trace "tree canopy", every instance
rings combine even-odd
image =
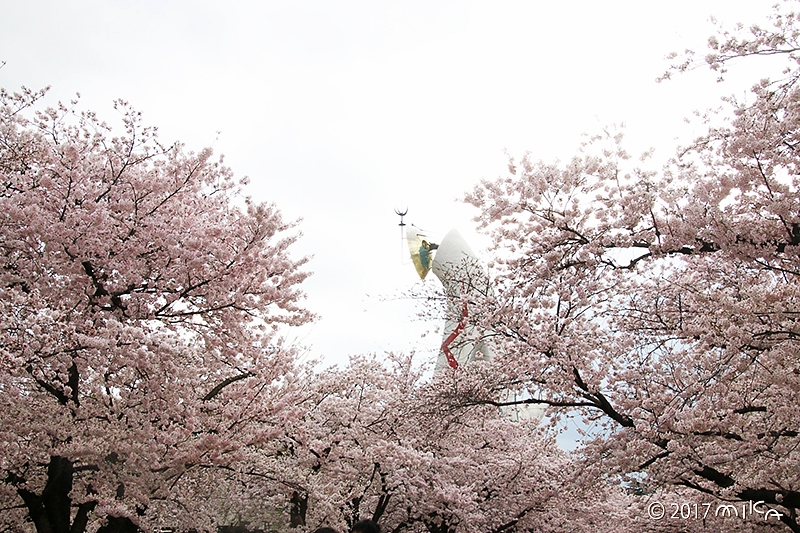
[[[312,315],[300,306],[304,259],[293,259],[287,249],[298,236],[273,205],[255,203],[242,196],[229,168],[211,159],[211,151],[187,152],[181,145],[161,146],[153,128],[142,127],[140,115],[123,102],[117,102],[124,130],[118,136],[91,112],[77,113],[65,106],[36,110],[42,92],[0,93],[0,331],[0,479],[5,503],[0,522],[13,523],[27,516],[40,532],[83,531],[93,517],[141,517],[145,526],[150,513],[204,516],[194,508],[191,473],[203,465],[225,464],[241,446],[269,439],[270,420],[280,416],[280,402],[271,403],[272,390],[293,363],[292,350],[282,345],[275,326],[307,322]]]
[[[477,185],[465,199],[480,210],[477,221],[494,239],[498,297],[486,302],[481,318],[502,355],[493,368],[505,382],[528,386],[534,401],[557,409],[576,408],[601,427],[582,449],[593,472],[626,476],[631,485],[685,487],[719,502],[762,501],[791,531],[800,531],[800,457],[797,452],[800,441],[800,351],[798,322],[800,278],[800,188],[798,140],[800,113],[798,15],[776,8],[772,28],[742,28],[710,38],[706,65],[722,73],[734,59],[784,54],[789,65],[777,80],[758,80],[746,101],[728,98],[729,118],[686,146],[660,168],[646,158],[637,162],[625,151],[622,136],[614,131],[586,145],[582,154],[565,163],[541,163],[528,156],[509,160],[509,174]],[[697,66],[691,55],[676,70]]]
[[[49,533],[132,532],[165,527],[201,531],[241,528],[303,532],[325,524],[345,529],[368,517],[393,533],[508,533],[516,531],[800,531],[800,406],[800,174],[800,45],[800,15],[777,7],[770,27],[721,31],[709,40],[710,54],[700,63],[686,53],[668,74],[704,65],[721,74],[737,59],[784,56],[788,66],[777,80],[758,80],[745,102],[727,97],[729,116],[708,121],[708,131],[663,163],[631,158],[615,130],[594,139],[567,163],[535,161],[530,155],[509,159],[508,174],[479,183],[465,198],[478,209],[477,223],[493,237],[492,273],[497,290],[471,295],[469,318],[493,348],[494,360],[460,365],[431,381],[412,354],[354,356],[345,367],[321,370],[282,339],[282,330],[314,319],[302,304],[307,259],[291,256],[299,230],[272,205],[251,200],[222,160],[177,144],[165,146],[127,103],[117,101],[121,130],[71,104],[41,107],[42,91],[0,94],[0,531]],[[551,426],[511,421],[496,408],[509,404],[507,390],[522,391],[518,401],[547,406],[550,423],[577,409],[591,427],[574,453],[558,449]]]

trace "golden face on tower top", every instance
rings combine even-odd
[[[433,262],[433,252],[438,246],[429,242],[426,236],[418,231],[418,229],[411,226],[406,231],[406,236],[411,258],[420,279],[424,279],[430,270]]]

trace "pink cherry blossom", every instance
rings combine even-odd
[[[93,530],[123,518],[150,530],[170,519],[209,528],[216,518],[198,508],[196,484],[207,477],[206,468],[233,464],[242,448],[271,438],[289,408],[276,397],[286,372],[292,368],[295,353],[280,338],[280,326],[305,323],[313,316],[301,306],[305,259],[292,257],[289,250],[297,236],[294,223],[284,221],[275,206],[255,203],[244,196],[230,169],[212,159],[210,150],[188,152],[180,145],[164,146],[125,102],[116,103],[124,127],[119,133],[88,112],[76,114],[65,106],[37,111],[39,93],[0,94],[0,251],[0,481],[0,527],[13,529],[28,521],[40,532]]]
[[[579,409],[596,430],[580,448],[594,475],[614,475],[667,487],[687,488],[722,502],[763,501],[791,531],[800,531],[800,464],[798,460],[800,375],[797,315],[800,292],[800,160],[797,149],[800,120],[797,55],[798,15],[775,8],[774,28],[726,31],[711,40],[708,64],[720,72],[736,58],[783,54],[789,61],[780,81],[758,81],[747,104],[728,97],[730,119],[687,146],[661,168],[633,162],[623,148],[621,135],[611,132],[584,147],[581,154],[565,164],[538,163],[527,156],[509,162],[510,174],[479,184],[465,199],[480,210],[476,221],[494,237],[498,296],[483,303],[484,324],[499,355],[492,367],[471,378],[472,388],[462,388],[461,403],[500,403],[490,392],[508,384],[527,386],[534,402],[549,406],[555,419],[563,409]]]

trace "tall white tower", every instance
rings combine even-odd
[[[412,260],[418,273],[423,280],[431,269],[444,287],[447,305],[447,316],[441,346],[433,374],[438,376],[447,368],[455,369],[472,361],[492,359],[492,350],[484,341],[484,331],[468,320],[475,302],[492,294],[492,288],[487,270],[458,231],[454,229],[450,230],[439,244],[431,243],[419,229],[413,226],[407,226],[406,235]],[[505,406],[502,413],[514,420],[539,420],[544,415],[542,406],[528,404]],[[513,402],[520,398],[519,392],[508,390],[500,401]]]

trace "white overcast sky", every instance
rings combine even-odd
[[[506,170],[504,149],[517,156],[528,150],[538,159],[570,158],[585,133],[595,133],[610,123],[625,123],[633,151],[655,146],[662,157],[669,156],[677,138],[687,140],[693,130],[682,121],[695,110],[716,106],[725,93],[743,94],[749,83],[716,84],[712,73],[696,71],[659,85],[654,80],[667,68],[666,54],[689,47],[704,51],[713,16],[725,23],[763,21],[774,0],[568,1],[293,1],[289,2],[0,0],[0,85],[7,88],[52,86],[49,101],[68,100],[80,91],[82,105],[111,122],[116,118],[111,101],[121,97],[143,112],[146,124],[158,126],[163,142],[179,140],[196,150],[211,144],[237,174],[251,177],[249,192],[256,200],[275,202],[288,218],[303,218],[296,255],[314,255],[308,267],[314,274],[305,285],[308,306],[322,318],[300,334],[311,355],[332,363],[344,360],[349,353],[417,348],[434,359],[440,337],[419,335],[434,324],[413,321],[419,303],[392,298],[415,283],[413,267],[402,260],[396,206],[409,208],[407,220],[439,236],[457,227],[479,252],[489,243],[473,233],[473,209],[457,201],[480,179],[496,177]]]

